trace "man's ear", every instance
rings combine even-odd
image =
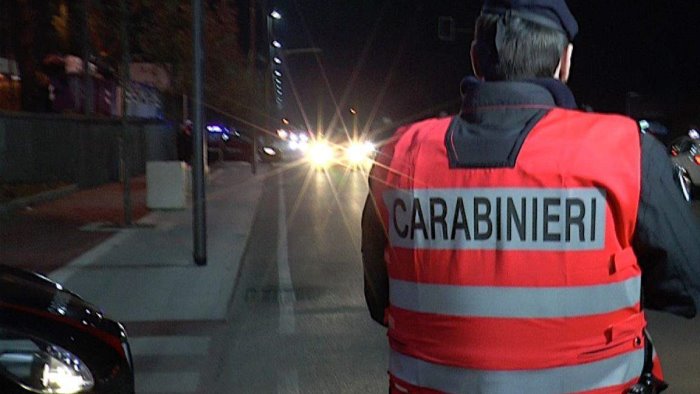
[[[476,78],[483,80],[483,77],[479,68],[478,55],[475,48],[476,48],[476,41],[472,41],[470,49],[470,55],[472,66],[473,72]]]
[[[571,62],[572,55],[573,51],[573,44],[569,43],[561,55],[559,64],[556,69],[553,77],[565,83],[567,82],[570,74]]]

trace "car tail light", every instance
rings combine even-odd
[[[697,165],[700,165],[700,153],[696,154],[695,155],[693,159],[694,161]]]

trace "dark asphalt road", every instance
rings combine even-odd
[[[284,172],[283,177],[272,177],[265,188],[261,205],[266,208],[258,212],[229,319],[230,325],[223,335],[213,340],[221,354],[216,376],[211,377],[211,385],[200,385],[200,392],[225,392],[233,386],[240,393],[378,393],[386,391],[387,344],[384,329],[369,319],[363,298],[361,261],[359,252],[360,216],[367,189],[365,176],[359,173],[330,172],[327,177],[323,172],[307,172],[302,169]]]

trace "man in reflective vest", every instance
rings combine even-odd
[[[658,360],[645,333],[646,323],[643,307],[662,310],[693,318],[700,296],[700,229],[672,176],[672,166],[661,144],[648,135],[641,134],[635,121],[623,116],[577,112],[574,99],[566,86],[577,23],[563,0],[487,0],[477,21],[471,53],[475,77],[462,81],[463,104],[459,116],[426,120],[400,128],[382,150],[370,175],[370,191],[362,218],[366,301],[373,319],[387,326],[391,350],[389,371],[391,392],[518,393],[590,393],[659,392],[665,388]]]

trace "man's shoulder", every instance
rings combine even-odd
[[[588,112],[579,110],[559,108],[556,108],[550,112],[550,117],[556,120],[565,120],[569,122],[579,122],[583,124],[614,126],[615,128],[633,130],[639,133],[639,125],[637,121],[625,115],[615,113],[595,112]]]
[[[436,117],[428,118],[405,124],[399,127],[393,135],[396,137],[409,133],[421,133],[432,132],[436,130],[442,130],[446,131],[455,116],[447,116],[443,117]]]
[[[622,114],[616,113],[605,112],[585,111],[577,109],[556,108],[556,111],[567,114],[567,116],[578,117],[584,119],[598,119],[607,121],[628,122],[637,123],[634,119],[628,116]]]

